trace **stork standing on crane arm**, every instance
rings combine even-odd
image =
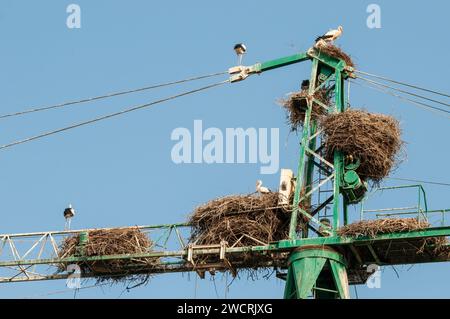
[[[69,204],[69,206],[64,210],[63,215],[65,219],[65,225],[64,229],[66,230],[70,230],[71,219],[75,216],[75,211],[71,204]]]
[[[238,57],[238,64],[239,66],[242,65],[242,58],[244,54],[245,54],[247,50],[246,46],[242,43],[239,43],[234,46],[234,50],[236,53]]]

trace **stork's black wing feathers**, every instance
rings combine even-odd
[[[303,80],[301,84],[301,89],[305,89],[309,87],[310,83],[311,82],[307,79],[305,80]]]
[[[63,213],[64,217],[72,217],[74,214],[72,209],[70,208],[66,208]]]
[[[320,40],[324,40],[330,38],[332,38],[332,35],[324,35],[317,37],[315,41],[316,42],[318,42]]]

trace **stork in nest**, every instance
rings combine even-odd
[[[310,85],[310,81],[307,79],[306,79],[302,81],[301,86],[301,90],[304,91],[308,90]]]
[[[342,35],[343,31],[343,27],[341,26],[337,27],[339,28],[333,30],[329,30],[328,32],[323,35],[316,38],[315,43],[315,47],[318,47],[326,45],[333,44],[334,41]]]
[[[263,184],[261,180],[257,180],[256,185],[256,191],[260,194],[264,194],[272,192],[266,187],[262,186],[262,184]]]

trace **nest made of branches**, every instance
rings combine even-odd
[[[105,229],[92,230],[88,232],[88,240],[81,252],[80,247],[80,234],[69,237],[64,240],[59,248],[59,258],[83,256],[87,257],[107,255],[132,254],[151,252],[154,243],[149,239],[147,235],[134,226],[129,228]],[[98,281],[103,281],[107,280],[114,281],[144,279],[148,279],[148,274],[144,274],[146,269],[150,269],[159,262],[159,258],[141,258],[137,259],[118,259],[99,261],[83,261],[77,263],[83,273],[88,273],[96,277]],[[60,270],[64,271],[67,265],[60,265]]]
[[[365,180],[370,180],[378,184],[384,177],[388,176],[391,170],[398,165],[401,159],[400,154],[403,143],[401,139],[401,132],[399,122],[394,118],[387,115],[370,113],[362,110],[349,109],[344,112],[332,114],[321,118],[320,123],[320,127],[324,130],[325,156],[329,161],[333,162],[333,155],[335,151],[340,151],[345,155],[349,155],[360,160],[360,165],[357,169],[359,176]]]
[[[288,238],[290,216],[289,207],[278,206],[278,202],[281,195],[277,192],[263,194],[233,195],[212,200],[196,208],[190,217],[189,222],[192,227],[191,234],[189,242],[198,245],[210,245],[219,244],[223,241],[226,241],[228,246],[239,247],[261,245]],[[277,257],[271,256],[265,256],[261,254],[255,254],[248,252],[236,257],[240,267],[252,267],[263,260],[272,260]],[[211,262],[213,257],[205,257],[198,257],[197,263],[206,263]]]
[[[286,110],[287,114],[288,122],[290,123],[292,131],[294,131],[301,127],[304,121],[305,116],[308,105],[307,101],[308,95],[308,89],[304,89],[297,92],[292,93],[285,99],[280,99],[279,104]],[[313,101],[312,104],[311,115],[311,119],[315,120],[327,114],[328,110]],[[326,89],[320,89],[313,94],[313,98],[319,101],[325,105],[329,107],[330,101],[330,96]]]
[[[364,220],[343,226],[337,231],[338,235],[345,237],[352,237],[356,238],[361,237],[369,237],[373,238],[380,234],[421,230],[429,227],[431,225],[425,221],[420,221],[416,218],[388,218],[386,219]]]
[[[190,241],[198,245],[218,244],[223,240],[227,241],[229,245],[241,246],[250,246],[259,243],[267,243],[283,239],[288,236],[290,215],[284,208],[278,206],[279,195],[278,191],[264,194],[234,195],[224,197],[212,200],[196,208],[190,217],[189,222],[193,228]]]
[[[351,237],[355,238],[362,237],[368,237],[373,238],[381,234],[387,234],[399,232],[407,232],[425,229],[430,227],[430,223],[416,218],[386,218],[384,219],[364,220],[343,226],[338,230],[337,234],[344,237]],[[422,253],[426,245],[433,247],[432,253],[437,256],[447,254],[450,256],[450,250],[447,245],[448,241],[446,237],[431,237],[422,240],[422,247],[418,248],[418,253]]]
[[[346,63],[347,66],[355,68],[355,64],[350,56],[346,53],[340,48],[334,45],[330,44],[323,44],[325,45],[320,45],[314,48],[319,52],[321,52],[326,54],[337,59],[342,60]]]

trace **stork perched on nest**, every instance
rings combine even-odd
[[[333,30],[329,30],[328,32],[323,35],[316,38],[315,42],[315,46],[319,46],[324,45],[333,44],[334,40],[335,40],[341,36],[343,32],[343,28],[344,27],[340,26],[338,28]]]
[[[305,80],[303,80],[301,84],[301,90],[308,90],[310,85],[310,81],[307,79]]]
[[[74,216],[75,215],[75,211],[70,203],[69,206],[66,208],[65,209],[63,213],[65,220],[65,230],[69,230],[70,228],[71,220]]]
[[[271,191],[266,187],[262,186],[262,184],[263,184],[261,180],[257,180],[256,185],[256,190],[258,193],[263,194],[270,193]]]

